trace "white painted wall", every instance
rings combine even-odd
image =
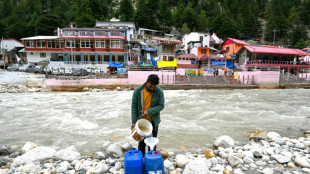
[[[46,60],[49,61],[50,56],[51,58],[51,53],[49,52],[45,52],[45,51],[43,52],[27,52],[27,59],[28,63],[35,64],[33,63],[38,63],[38,62]],[[41,58],[40,55],[40,53],[46,53],[46,57],[45,58]]]
[[[183,43],[185,46],[186,49],[188,47],[188,43],[192,41],[200,41],[200,36],[203,36],[203,43],[202,47],[210,47],[210,34],[204,33],[192,32],[192,33],[184,35],[183,40],[182,38]]]

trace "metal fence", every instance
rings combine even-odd
[[[214,76],[198,76],[180,75],[176,75],[174,78],[172,85],[173,84],[179,84],[200,85],[252,85],[252,81],[247,81],[247,79],[240,79],[242,78],[235,79],[233,75]],[[170,84],[167,82],[165,82],[165,84]]]
[[[308,74],[302,74],[299,76],[293,74],[287,73],[283,75],[280,75],[280,84],[310,84],[310,76],[309,78]]]

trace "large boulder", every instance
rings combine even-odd
[[[268,138],[273,140],[280,139],[281,138],[280,134],[279,134],[275,132],[269,132],[267,135]]]
[[[117,157],[123,157],[124,155],[124,151],[122,147],[118,144],[115,144],[113,143],[109,145],[106,150],[106,153],[109,155]]]
[[[177,166],[181,168],[189,162],[189,160],[186,156],[182,154],[178,154],[178,156],[177,154],[175,159]]]
[[[225,148],[234,147],[235,143],[235,142],[232,138],[227,135],[222,135],[224,136],[217,137],[214,142],[214,146],[217,147],[221,147]]]
[[[275,155],[277,154],[270,156],[278,162],[282,164],[283,163],[287,163],[291,161],[291,158],[289,158],[285,156],[281,155]]]
[[[74,146],[69,146],[68,148],[60,150],[55,153],[55,158],[59,160],[68,161],[70,161],[79,160],[81,157],[80,153],[78,152]]]
[[[35,143],[29,142],[27,142],[21,149],[22,153],[25,153],[33,149],[38,147]]]
[[[233,155],[228,155],[227,159],[228,159],[229,164],[232,166],[236,166],[240,164],[243,164],[244,162],[242,159]]]
[[[11,166],[14,167],[20,166],[21,165],[33,163],[37,161],[40,161],[45,160],[51,158],[53,158],[56,152],[56,150],[52,148],[48,147],[37,147],[39,148],[35,148],[16,158],[13,162]]]
[[[310,168],[310,164],[307,159],[306,157],[296,156],[294,160],[296,164],[302,167],[306,168]]]
[[[209,169],[212,165],[210,161],[205,158],[195,158],[191,160],[190,161],[187,165],[186,165],[184,170],[183,173],[184,174],[207,174],[209,173]]]

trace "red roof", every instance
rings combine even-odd
[[[176,58],[193,58],[197,59],[198,57],[196,55],[192,54],[184,54],[176,56]]]
[[[273,54],[277,54],[294,55],[305,56],[308,54],[298,49],[283,48],[273,47],[268,47],[252,46],[245,46],[243,47],[249,51],[249,52],[254,53],[260,53]]]
[[[302,51],[308,52],[308,51],[310,48],[310,47],[305,47],[307,48],[303,48]]]
[[[224,46],[225,45],[229,45],[235,43],[243,45],[251,45],[241,40],[236,39],[232,38],[227,38],[223,43],[222,45]]]

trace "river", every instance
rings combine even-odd
[[[161,113],[162,122],[159,127],[159,142],[158,147],[171,151],[194,151],[214,142],[214,138],[223,135],[230,135],[235,141],[248,142],[247,133],[253,130],[260,129],[277,132],[282,136],[293,138],[303,136],[303,130],[310,128],[310,93],[309,89],[301,89],[265,90],[261,89],[253,90],[239,90],[165,90],[165,108]],[[17,93],[12,94],[8,93],[0,94],[0,145],[22,145],[28,141],[35,143],[41,146],[47,146],[59,149],[73,145],[83,154],[90,153],[101,150],[102,143],[112,137],[118,137],[114,142],[121,143],[129,142],[137,147],[137,143],[129,137],[131,121],[130,110],[132,91],[105,91],[103,92],[71,92]],[[186,150],[181,150],[179,146],[187,146]]]

